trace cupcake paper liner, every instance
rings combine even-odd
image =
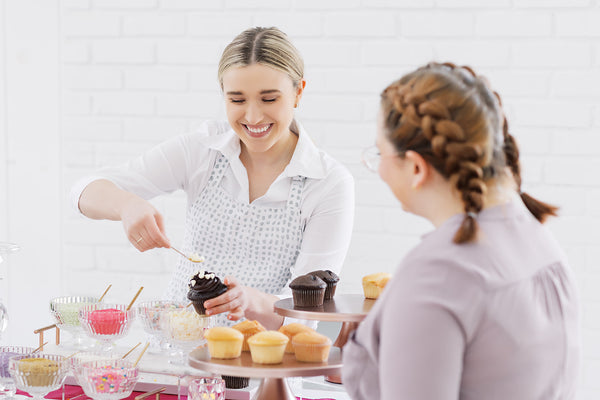
[[[230,376],[222,375],[222,379],[226,382],[225,383],[226,388],[233,389],[241,389],[247,387],[249,384],[249,377],[242,377]]]
[[[292,290],[294,306],[299,307],[311,307],[322,306],[324,300],[325,288],[314,290],[300,289],[296,289]]]

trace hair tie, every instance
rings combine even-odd
[[[466,213],[467,216],[472,218],[475,219],[477,218],[477,214],[474,212],[470,211]]]

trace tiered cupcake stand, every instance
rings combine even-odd
[[[323,321],[343,322],[342,327],[326,362],[320,363],[310,363],[298,362],[293,354],[285,354],[282,364],[266,365],[252,363],[250,352],[243,352],[240,358],[228,360],[211,359],[206,347],[199,348],[191,352],[188,359],[190,366],[212,373],[224,375],[255,378],[263,379],[253,399],[257,400],[268,400],[272,399],[289,400],[296,400],[285,380],[288,377],[307,377],[324,375],[328,381],[339,383],[342,364],[341,348],[347,340],[349,335],[364,318],[374,304],[374,300],[365,299],[363,295],[350,295],[338,294],[331,301],[326,301],[322,307],[308,308],[300,308],[294,307],[292,298],[283,299],[275,303],[274,308],[278,314],[293,318]]]

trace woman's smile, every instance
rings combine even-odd
[[[253,138],[261,138],[267,136],[271,131],[274,124],[272,123],[268,124],[253,125],[245,124],[241,124],[247,134]]]

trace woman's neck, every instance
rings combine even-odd
[[[447,188],[442,188],[437,190],[433,189],[429,195],[429,200],[423,199],[420,203],[424,205],[417,214],[422,216],[430,221],[436,228],[443,224],[445,221],[454,215],[464,213],[464,204],[462,200],[461,195],[456,189],[448,184]],[[490,181],[487,186],[487,190],[483,198],[483,205],[482,210],[490,208],[499,205],[508,203],[518,195],[514,187],[511,183],[505,183],[503,184],[498,181]]]
[[[298,136],[290,131],[289,135],[275,143],[271,148],[264,152],[250,152],[246,146],[241,142],[241,150],[239,158],[247,169],[261,170],[265,169],[282,170],[289,164],[294,153],[298,140]]]

